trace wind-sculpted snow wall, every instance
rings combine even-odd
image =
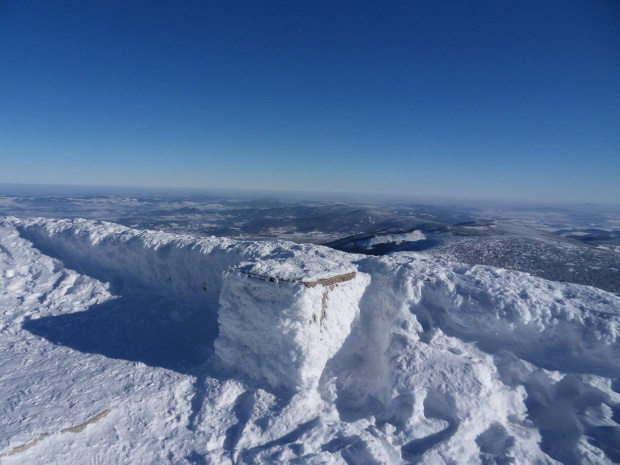
[[[319,246],[282,242],[245,242],[213,237],[200,239],[190,236],[131,229],[113,223],[84,220],[9,219],[24,237],[45,253],[63,261],[66,266],[111,284],[114,293],[139,292],[159,293],[187,305],[218,315],[220,333],[215,345],[216,353],[227,365],[244,375],[275,388],[295,390],[315,387],[326,363],[342,345],[358,312],[358,302],[369,280],[368,274],[359,273],[349,260],[350,255]]]
[[[67,267],[112,284],[112,292],[128,292],[147,289],[167,295],[194,305],[216,310],[222,283],[223,272],[230,266],[240,262],[274,252],[276,245],[264,243],[241,243],[233,240],[210,238],[198,239],[192,236],[171,234],[161,232],[132,229],[108,222],[98,222],[80,219],[72,220],[54,220],[37,219],[25,221],[13,220],[23,237],[29,240],[44,253],[62,260]]]

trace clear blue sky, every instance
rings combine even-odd
[[[252,188],[514,198],[548,201],[620,202],[620,4],[614,0],[554,1],[313,1],[113,2],[0,1],[0,182],[153,186]]]

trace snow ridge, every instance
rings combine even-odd
[[[326,249],[308,244],[294,244],[282,241],[270,242],[247,242],[215,237],[198,239],[192,236],[144,230],[136,230],[108,222],[98,222],[84,219],[68,220],[48,220],[44,219],[22,220],[10,217],[9,222],[19,229],[22,236],[50,255],[60,257],[68,267],[112,283],[120,283],[124,286],[146,288],[172,294],[187,301],[198,301],[213,311],[217,311],[224,274],[230,267],[249,262],[257,272],[285,280],[314,281],[355,270],[343,253],[334,254]]]

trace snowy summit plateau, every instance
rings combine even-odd
[[[617,463],[620,459],[620,294],[581,284],[547,280],[532,273],[446,259],[420,249],[443,241],[452,245],[491,239],[458,231],[494,229],[493,241],[520,238],[533,244],[553,238],[518,236],[487,220],[442,229],[435,225],[406,230],[354,235],[329,246],[276,239],[250,240],[132,228],[113,222],[84,219],[22,218],[7,215],[0,223],[0,290],[1,372],[0,462],[4,464],[44,463],[98,463],[251,464],[258,463],[351,464],[462,463],[496,464]],[[581,247],[560,237],[557,247]],[[393,247],[384,254],[371,253],[373,247]]]

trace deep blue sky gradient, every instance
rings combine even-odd
[[[23,1],[0,2],[0,182],[345,191],[464,197],[513,198],[540,201],[587,201],[620,203],[620,3],[613,1],[421,1],[399,2],[292,1],[134,2],[35,2]]]

